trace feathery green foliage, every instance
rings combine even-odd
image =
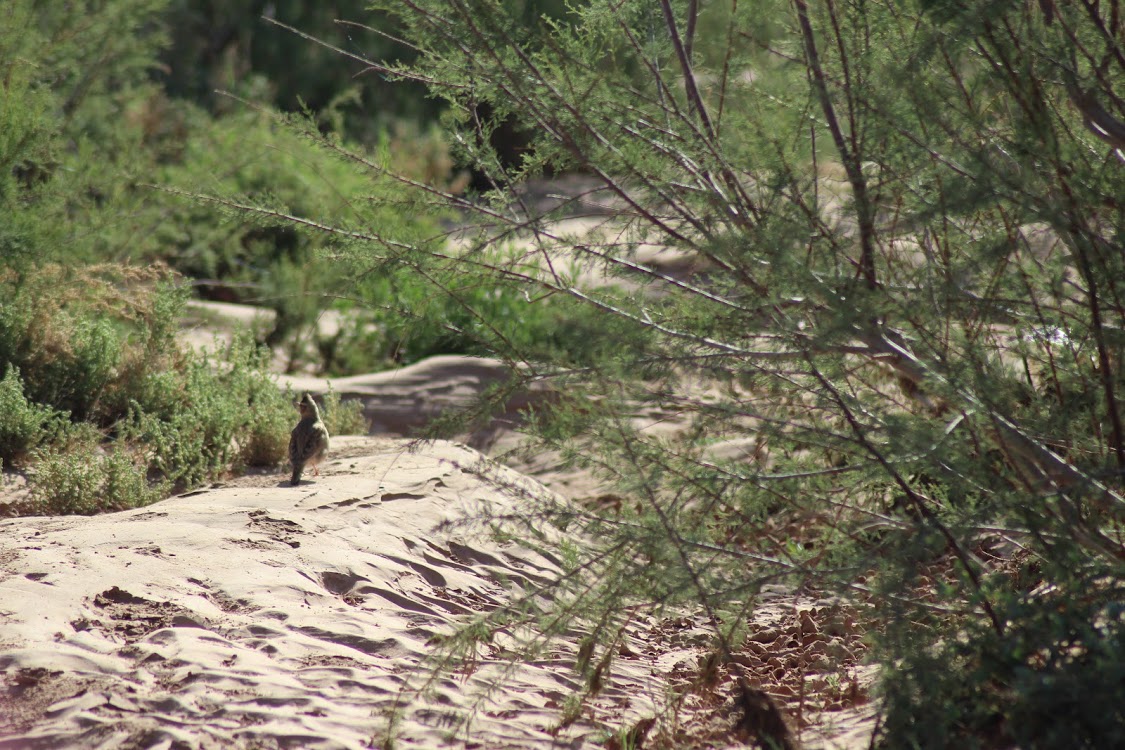
[[[842,2],[823,0],[760,3],[586,2],[529,23],[517,2],[413,0],[382,6],[420,54],[397,71],[446,101],[453,154],[491,186],[471,201],[447,193],[443,200],[469,217],[448,244],[383,235],[349,254],[393,262],[460,300],[482,330],[500,332],[503,313],[463,290],[497,285],[536,299],[557,298],[596,312],[604,341],[578,369],[562,352],[495,335],[482,338],[489,348],[570,396],[534,415],[542,444],[599,473],[622,501],[592,513],[529,498],[523,532],[551,523],[592,542],[569,555],[551,600],[491,613],[473,632],[538,625],[545,640],[584,626],[611,642],[629,624],[620,603],[650,615],[693,609],[714,617],[716,651],[729,659],[742,620],[767,580],[812,585],[878,609],[885,718],[882,741],[889,747],[996,741],[1036,747],[1112,745],[1119,740],[1110,701],[1123,702],[1113,655],[1124,625],[1119,609],[1125,474],[1122,208],[1125,68],[1113,32],[1119,4]],[[600,190],[552,205],[523,200],[528,178],[575,171],[596,178]],[[497,133],[514,121],[528,139],[515,163],[497,148]],[[593,205],[601,217],[577,237],[560,222]],[[648,429],[654,420],[681,425],[673,439]],[[1088,713],[1073,704],[1117,686]],[[687,264],[663,265],[653,246],[677,253]],[[614,284],[591,284],[581,269],[597,269]],[[1011,578],[1002,571],[1022,563],[1035,571]],[[1055,731],[1027,719],[1046,711]],[[515,238],[527,253],[501,252]],[[871,597],[852,596],[860,580]]]

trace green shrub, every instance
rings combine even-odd
[[[247,465],[275,465],[284,459],[293,413],[273,378],[265,373],[270,353],[242,340],[217,354],[202,356],[180,348],[175,339],[176,320],[187,294],[162,269],[144,271],[124,266],[67,267],[46,265],[0,279],[0,291],[8,302],[0,309],[0,349],[7,372],[0,384],[0,455],[6,463],[30,457],[37,447],[37,508],[43,512],[92,512],[150,501],[152,493],[196,485]],[[151,471],[161,481],[154,488],[139,484]],[[97,460],[99,446],[109,450],[108,458]]]
[[[364,435],[368,433],[369,427],[364,412],[364,406],[362,401],[358,399],[353,399],[342,401],[339,394],[330,388],[324,397],[324,402],[322,418],[328,430],[330,435]]]
[[[247,339],[238,339],[215,361],[204,360],[208,365],[214,379],[211,387],[218,388],[232,408],[240,413],[234,436],[236,444],[240,446],[239,462],[257,466],[275,466],[287,457],[289,434],[294,421],[291,394],[281,392],[273,375],[267,371],[271,354],[269,349],[257,346]]]
[[[239,445],[238,459],[242,465],[257,467],[275,467],[287,458],[289,435],[294,420],[274,416],[265,418],[257,415],[247,428]]]
[[[28,512],[40,515],[80,514],[85,515],[144,506],[161,499],[167,488],[164,484],[149,485],[144,464],[119,445],[106,453],[94,441],[82,440],[64,449],[49,449],[36,455],[36,462],[29,481],[31,496]]]
[[[265,467],[276,466],[287,459],[290,432],[295,421],[295,411],[290,405],[293,399],[291,390],[287,389],[284,394],[280,394],[274,379],[263,376],[254,378],[249,384],[248,405],[248,422],[238,434],[239,461],[246,466]]]
[[[557,361],[572,367],[582,367],[629,352],[637,353],[644,345],[645,337],[618,335],[625,328],[619,320],[600,311],[557,295],[533,300],[534,289],[517,283],[481,283],[458,269],[431,272],[429,280],[406,269],[389,268],[358,284],[357,294],[363,308],[351,302],[343,306],[345,323],[335,335],[319,342],[326,375],[348,375],[412,363],[440,354],[507,357],[519,361]]]
[[[25,396],[18,368],[10,366],[0,383],[0,465],[6,466],[22,463],[38,446],[49,441],[61,429],[62,419],[59,413],[49,408],[30,401]]]
[[[123,355],[124,342],[109,320],[85,316],[72,320],[66,315],[59,315],[55,320],[61,334],[66,336],[66,348],[40,361],[35,386],[35,399],[71,413],[78,420],[94,416],[100,398],[117,374],[117,367]]]
[[[167,478],[178,488],[186,489],[218,477],[231,467],[238,455],[234,439],[241,417],[228,401],[217,394],[189,393],[193,401],[185,404],[185,409],[163,416],[139,411],[124,433],[128,441],[144,444],[148,451],[149,466],[161,476]]]
[[[36,455],[36,465],[29,482],[31,490],[31,513],[45,515],[78,514],[91,514],[105,509],[103,492],[104,476],[100,467],[100,458],[96,446],[87,445],[82,450],[66,452],[48,451]]]
[[[1125,627],[1120,570],[1111,577],[1073,571],[1057,571],[1057,579],[1068,585],[1083,585],[1086,596],[1076,597],[1057,587],[1034,594],[997,594],[1007,626],[1003,636],[966,619],[957,622],[961,635],[951,636],[951,623],[923,632],[919,623],[896,622],[882,639],[893,659],[882,683],[887,709],[883,730],[885,747],[943,748],[954,747],[1016,747],[1038,750],[1125,747],[1125,708],[1121,701],[1121,687],[1125,682]]]
[[[180,488],[191,487],[247,465],[276,465],[285,458],[293,414],[285,396],[279,392],[274,378],[264,371],[270,353],[240,338],[219,354],[196,355],[185,354],[179,370],[171,374],[153,372],[145,382],[148,403],[136,402],[124,430],[127,440],[148,446],[150,468]],[[172,393],[178,394],[174,399],[164,397]]]
[[[76,421],[89,420],[108,426],[127,411],[127,398],[123,393],[134,387],[140,373],[174,368],[177,349],[168,321],[181,306],[185,293],[171,285],[167,271],[158,267],[144,269],[114,264],[66,266],[59,264],[47,264],[0,277],[0,295],[6,302],[0,309],[0,365],[18,366],[28,399],[67,413]]]

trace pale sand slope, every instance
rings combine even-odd
[[[404,441],[372,438],[338,438],[322,475],[290,488],[279,473],[240,479],[221,487],[174,497],[143,509],[92,517],[31,517],[0,520],[0,748],[356,748],[380,745],[387,735],[387,712],[395,706],[404,684],[422,679],[418,665],[433,650],[427,641],[467,615],[488,610],[551,576],[553,561],[467,530],[439,530],[442,523],[479,510],[482,502],[504,511],[519,502],[504,486],[511,483],[546,491],[502,466],[483,472],[480,454],[454,443],[436,442],[410,453]],[[515,671],[507,688],[482,696],[504,665],[483,652],[472,675],[440,679],[430,697],[401,696],[409,705],[397,723],[396,747],[438,747],[454,735],[476,747],[595,747],[606,737],[584,719],[552,735],[563,704],[579,687],[572,654],[558,652]],[[653,713],[663,691],[654,660],[637,656],[615,660],[616,673],[595,703],[599,717],[620,728]],[[474,721],[466,731],[458,722],[470,713]]]

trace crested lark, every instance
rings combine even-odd
[[[326,455],[329,445],[329,434],[320,417],[319,410],[315,402],[308,393],[304,393],[301,399],[296,405],[302,417],[292,432],[289,447],[289,455],[293,470],[291,483],[294,487],[299,484],[302,473],[306,465],[311,466],[315,475],[319,476],[317,465]]]

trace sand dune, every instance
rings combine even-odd
[[[488,609],[552,576],[553,561],[522,549],[438,526],[488,504],[502,509],[515,501],[502,485],[529,481],[494,464],[495,479],[475,470],[482,457],[466,447],[440,442],[410,453],[403,441],[369,438],[340,439],[322,476],[290,489],[277,474],[243,478],[227,486],[188,493],[142,509],[93,517],[16,518],[0,522],[0,666],[6,683],[0,719],[0,748],[239,747],[361,748],[383,743],[394,709],[396,746],[436,747],[455,737],[482,747],[599,746],[606,733],[583,719],[556,733],[560,707],[579,687],[572,658],[565,654],[519,668],[501,691],[488,692],[505,665],[483,653],[472,675],[439,679],[425,698],[403,689],[422,683],[429,640],[459,619]],[[663,690],[654,664],[623,659],[609,687],[598,699],[605,717],[627,724],[651,713]]]
[[[336,437],[321,476],[290,488],[287,473],[250,474],[132,511],[89,517],[25,517],[0,520],[0,748],[334,748],[396,747],[579,748],[624,747],[614,737],[623,731],[651,731],[659,747],[721,747],[746,741],[736,690],[744,680],[784,710],[807,748],[867,748],[876,718],[866,695],[875,671],[863,665],[862,634],[849,607],[778,586],[762,591],[750,616],[746,647],[700,688],[700,667],[710,657],[713,632],[705,615],[689,612],[660,619],[639,617],[600,692],[561,726],[585,687],[575,668],[578,636],[553,644],[547,657],[515,667],[503,658],[514,635],[501,632],[471,662],[430,682],[435,638],[548,582],[558,571],[555,560],[453,523],[484,511],[515,512],[529,493],[563,492],[574,503],[600,500],[594,477],[562,467],[542,452],[506,468],[461,444],[439,441],[413,445],[401,437]],[[472,398],[490,379],[505,375],[500,366],[467,358],[439,358],[398,372],[332,381],[336,391],[363,400],[367,416],[383,429],[407,433],[415,427],[410,408],[432,414]],[[325,381],[293,379],[292,387],[321,392]],[[520,441],[501,420],[499,449]],[[676,711],[665,711],[676,693]]]

